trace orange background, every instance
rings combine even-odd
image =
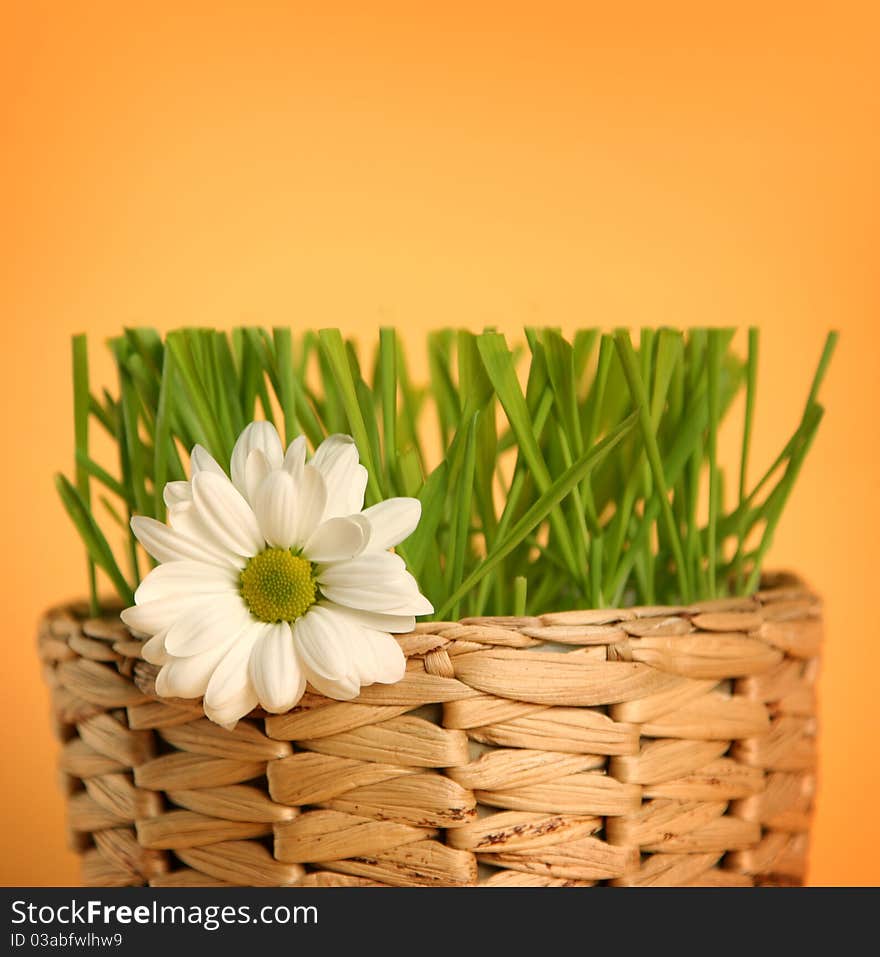
[[[828,643],[822,682],[822,773],[811,870],[813,883],[880,883],[877,681],[878,401],[877,172],[880,162],[874,4],[826,3],[592,3],[162,3],[30,2],[5,7],[0,32],[2,139],[0,147],[3,440],[2,494],[4,634],[0,882],[75,883],[76,861],[65,848],[62,799],[55,786],[55,754],[32,638],[41,608],[85,589],[81,551],[53,492],[51,473],[72,463],[68,336],[88,330],[96,374],[110,371],[97,343],[123,325],[252,322],[333,325],[371,337],[379,323],[398,323],[413,344],[425,328],[448,323],[516,329],[523,324],[757,323],[764,331],[754,463],[766,464],[796,421],[826,327],[844,334],[823,394],[830,411],[778,535],[771,564],[800,569],[827,597]]]

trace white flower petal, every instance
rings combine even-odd
[[[187,481],[171,481],[166,484],[163,493],[163,499],[167,508],[171,508],[182,503],[191,502],[192,498],[191,484]]]
[[[145,516],[134,516],[131,520],[131,528],[138,540],[150,554],[159,562],[170,562],[187,559],[232,568],[238,561],[229,551],[219,549],[206,542],[200,542],[152,518]],[[183,505],[175,507],[182,509],[188,507]]]
[[[245,473],[246,499],[253,507],[259,489],[263,482],[272,470],[265,454],[259,449],[253,449],[249,454],[245,464]]]
[[[164,697],[195,698],[204,695],[214,671],[235,640],[235,636],[231,636],[227,641],[198,655],[180,658],[170,658],[163,666],[156,680],[156,693]]]
[[[198,444],[193,447],[190,460],[191,476],[192,477],[201,472],[209,472],[223,476],[226,474],[223,469],[204,447]]]
[[[246,465],[251,450],[259,450],[264,454],[271,470],[280,469],[283,459],[283,449],[276,429],[271,423],[264,421],[256,421],[251,423],[242,431],[235,444],[231,458],[231,476],[233,484],[243,496],[247,496]]]
[[[335,563],[322,570],[318,581],[331,585],[338,584],[365,585],[379,587],[384,581],[392,581],[402,575],[407,569],[402,557],[390,552],[364,554],[343,563]]]
[[[167,514],[166,523],[174,530],[198,542],[210,543],[212,548],[223,548],[216,542],[212,541],[203,524],[199,521],[193,501],[190,498],[167,506]]]
[[[424,596],[419,594],[402,602],[401,604],[385,610],[385,614],[397,616],[423,616],[433,614],[435,610],[433,604]]]
[[[321,605],[336,614],[341,614],[348,617],[352,622],[373,630],[389,633],[407,633],[414,630],[416,622],[415,617],[411,615],[398,615],[367,611],[336,604],[329,601],[321,601]]]
[[[297,513],[298,507],[297,483],[287,471],[279,470],[270,473],[260,487],[255,500],[255,511],[261,534],[270,545],[280,548],[289,548],[295,543],[299,525]]]
[[[402,559],[389,552],[368,552],[350,561],[331,564],[320,569],[318,579],[322,592],[328,600],[353,608],[397,615],[421,615],[433,613],[433,606],[419,591],[417,583],[410,573],[406,571]]]
[[[318,674],[311,672],[303,666],[308,681],[315,690],[326,697],[338,701],[351,701],[360,694],[360,685],[356,673],[339,680],[328,679]]]
[[[347,485],[343,487],[347,492],[347,496],[340,494],[338,501],[338,506],[341,514],[359,513],[363,508],[365,494],[368,482],[368,473],[365,467],[359,464],[350,473]]]
[[[372,533],[367,548],[371,551],[385,550],[398,544],[407,538],[416,528],[421,516],[421,502],[416,498],[398,497],[383,501],[364,510],[363,515],[368,518],[372,529]]]
[[[242,598],[236,594],[203,597],[198,607],[186,612],[171,625],[165,638],[165,648],[168,653],[177,657],[186,657],[199,654],[226,641],[230,635],[236,635],[249,625],[253,620]]]
[[[368,685],[376,682],[385,683],[396,683],[402,679],[406,670],[406,658],[399,644],[389,634],[364,628],[357,637],[353,652],[353,658],[361,685]]]
[[[325,440],[318,445],[310,462],[325,473],[333,470],[341,461],[350,462],[353,456],[354,463],[358,461],[358,454],[356,444],[351,436],[337,433],[329,435]]]
[[[272,713],[282,713],[288,711],[299,701],[305,689],[306,679],[295,653],[291,628],[288,622],[281,622],[266,627],[254,645],[249,662],[250,679],[262,708]]]
[[[340,586],[326,586],[322,584],[321,591],[330,601],[355,609],[397,616],[419,616],[433,614],[433,605],[415,589],[407,589],[406,594],[393,593],[388,589],[378,592],[368,587]]]
[[[211,720],[229,729],[233,728],[239,719],[251,711],[259,702],[249,676],[248,663],[253,647],[261,633],[261,628],[256,623],[245,629],[234,641],[213,673],[205,691],[204,702],[205,715]]]
[[[307,679],[317,691],[337,700],[349,700],[359,694],[359,682],[350,649],[352,631],[346,627],[346,622],[319,606],[315,606],[293,624],[293,636],[296,651]]]
[[[204,594],[212,594],[233,591],[236,587],[238,575],[233,569],[224,569],[214,565],[188,560],[164,563],[152,569],[140,584],[135,593],[135,602],[139,605],[159,599],[175,596],[183,597]]]
[[[284,457],[283,465],[283,469],[291,475],[294,479],[298,481],[302,474],[302,470],[304,466],[307,450],[305,437],[300,435],[290,443]]]
[[[210,596],[200,595],[176,595],[151,601],[124,609],[119,615],[125,625],[133,631],[143,634],[152,635],[167,631],[172,625],[183,617],[193,612],[198,613],[208,608],[212,600]]]
[[[320,472],[313,465],[309,464],[304,466],[297,490],[297,498],[295,510],[296,526],[293,536],[293,544],[298,547],[302,547],[323,519],[327,500],[327,491],[325,482]]]
[[[143,644],[141,648],[141,655],[148,663],[161,666],[170,660],[164,646],[165,631],[160,631]]]
[[[336,434],[330,436],[322,442],[316,450],[310,464],[321,472],[327,488],[326,518],[348,515],[362,511],[368,473],[359,463],[358,451],[353,439],[349,436]]]
[[[242,556],[252,556],[262,549],[264,542],[255,516],[247,502],[228,479],[211,473],[201,472],[192,480],[194,504],[198,515],[213,537],[227,548]]]
[[[336,562],[352,559],[363,551],[369,539],[371,530],[369,522],[361,515],[357,514],[352,516],[331,518],[320,525],[314,530],[303,547],[303,555],[314,563]]]
[[[168,509],[167,522],[173,530],[180,533],[190,540],[200,544],[219,556],[223,556],[226,564],[230,566],[240,567],[244,564],[243,557],[232,551],[216,539],[200,516],[194,502],[190,501],[179,503]]]

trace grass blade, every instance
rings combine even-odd
[[[339,393],[340,400],[352,435],[358,448],[362,461],[368,472],[368,494],[373,503],[382,499],[382,490],[380,486],[378,464],[373,458],[372,445],[359,400],[357,391],[345,345],[338,329],[324,329],[319,332],[319,343]]]
[[[631,431],[638,421],[638,416],[634,414],[626,419],[597,445],[586,453],[565,473],[555,480],[516,523],[502,541],[497,542],[493,549],[446,601],[436,614],[441,619],[508,554],[534,530],[590,471],[599,462]]]
[[[381,390],[381,401],[384,451],[386,473],[390,478],[396,474],[398,449],[397,444],[397,358],[398,352],[395,329],[381,328],[380,332],[378,361]]]
[[[156,417],[154,444],[153,478],[154,482],[154,497],[152,515],[163,522],[165,518],[164,490],[168,477],[170,463],[176,461],[178,468],[180,464],[171,434],[171,407],[174,385],[174,361],[173,356],[169,351],[164,357],[162,368]],[[174,476],[180,478],[182,474]]]
[[[65,476],[58,474],[56,478],[56,487],[66,510],[77,529],[93,562],[107,574],[123,601],[129,604],[133,604],[133,590],[121,572],[105,537],[92,516],[90,508],[77,489]]]
[[[429,552],[437,550],[435,538],[443,516],[447,492],[448,464],[444,461],[431,473],[418,495],[422,508],[421,519],[416,529],[406,542],[406,554],[407,560],[414,574],[419,577],[425,569]]]
[[[512,356],[502,336],[496,333],[485,333],[478,338],[478,345],[488,377],[492,383],[519,446],[520,453],[531,471],[542,494],[548,490],[552,484],[548,469],[540,450],[527,404],[517,379]],[[550,514],[550,521],[564,559],[571,573],[576,577],[579,571],[569,529],[561,511],[554,505]]]
[[[745,407],[741,447],[738,492],[738,508],[744,513],[748,475],[749,456],[751,445],[754,414],[757,386],[757,374],[759,358],[759,329],[751,327],[748,333],[748,344]],[[741,556],[743,547],[744,527],[740,522],[738,533],[737,557]],[[735,578],[738,585],[742,585],[742,562],[736,561],[734,569]]]
[[[86,475],[94,478],[129,505],[129,490],[101,466],[88,457],[85,453],[78,449],[76,453],[78,472],[83,471]],[[86,505],[90,505],[90,499],[83,492],[82,486],[78,483],[78,489]]]
[[[709,405],[708,422],[709,505],[708,528],[708,576],[709,594],[713,599],[718,593],[717,570],[718,547],[717,532],[719,505],[719,473],[717,455],[718,424],[720,413],[720,381],[722,341],[716,329],[711,329],[708,335],[708,401]]]
[[[805,418],[804,434],[797,449],[790,459],[786,472],[777,489],[778,494],[774,498],[769,510],[763,535],[753,561],[753,567],[745,586],[746,593],[750,593],[758,587],[764,559],[772,543],[779,520],[801,469],[805,458],[815,438],[816,432],[824,414],[823,406],[813,403]]]
[[[73,336],[72,346],[75,452],[77,461],[76,474],[77,487],[86,509],[91,509],[91,500],[89,471],[83,461],[89,461],[89,419],[91,404],[88,363],[87,340],[84,334]],[[89,586],[89,602],[91,616],[97,616],[100,611],[97,589],[94,558],[88,557],[87,569]]]
[[[637,413],[646,452],[661,506],[661,512],[675,560],[678,582],[681,593],[681,600],[686,602],[691,600],[691,584],[686,565],[679,532],[672,511],[655,433],[651,418],[645,386],[639,373],[631,341],[627,333],[617,333],[615,340],[623,368]]]
[[[273,330],[274,351],[278,385],[278,395],[284,421],[284,442],[285,448],[295,439],[299,432],[296,408],[296,398],[294,382],[293,355],[293,347],[290,328],[278,327]]]
[[[465,452],[462,467],[455,483],[455,494],[450,539],[447,585],[447,592],[452,592],[454,585],[462,580],[468,543],[474,485],[477,427],[480,413],[475,413],[467,427],[465,434]],[[459,602],[452,607],[452,618],[458,618],[460,613]]]

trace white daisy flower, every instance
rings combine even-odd
[[[364,684],[399,682],[405,671],[405,657],[392,634],[413,630],[416,616],[434,611],[400,557],[388,550],[413,532],[422,514],[418,499],[395,497],[363,510],[367,476],[352,438],[340,434],[327,437],[307,463],[305,438],[299,437],[284,451],[276,429],[268,422],[253,422],[242,432],[231,455],[230,478],[204,448],[196,445],[191,454],[191,481],[169,482],[164,491],[169,524],[136,515],[130,523],[140,543],[159,562],[135,592],[135,605],[122,612],[122,620],[134,631],[151,636],[142,649],[145,660],[161,666],[155,686],[160,697],[202,698],[206,716],[228,728],[259,704],[268,712],[283,713],[297,705],[308,681],[318,692],[338,700],[353,699]]]

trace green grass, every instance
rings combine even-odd
[[[579,330],[569,341],[556,329],[526,329],[522,343],[511,344],[495,331],[441,330],[427,337],[428,383],[415,383],[396,331],[384,328],[363,353],[333,328],[294,336],[290,329],[241,328],[229,334],[203,329],[181,329],[162,337],[151,329],[131,329],[108,342],[119,376],[116,391],[90,392],[85,336],[73,338],[75,461],[73,481],[57,476],[60,496],[86,547],[91,608],[98,609],[98,570],[127,604],[149,563],[126,526],[133,513],[164,519],[164,483],[186,477],[188,451],[198,442],[226,465],[238,433],[253,418],[268,418],[288,442],[302,432],[313,447],[332,431],[352,434],[369,474],[366,505],[396,495],[418,496],[424,511],[419,528],[398,548],[440,616],[505,615],[620,604],[681,602],[754,591],[773,537],[823,415],[817,396],[836,342],[833,332],[826,342],[800,420],[775,459],[754,485],[749,485],[750,447],[757,406],[758,331],[750,329],[745,360],[735,354],[732,329],[643,330],[635,344],[626,331]],[[740,458],[726,469],[719,460],[719,430],[736,397],[743,392]],[[115,448],[115,464],[95,462],[89,447],[92,426],[107,432]]]

